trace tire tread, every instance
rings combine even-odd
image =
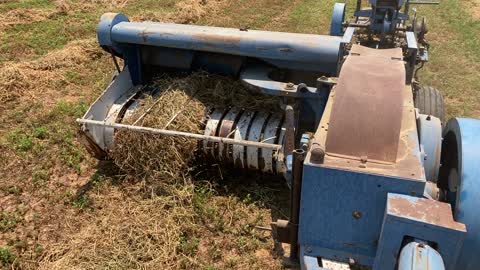
[[[440,119],[443,125],[445,122],[445,113],[444,100],[441,92],[437,89],[431,86],[420,86],[417,90],[415,97],[415,107],[418,108],[420,113],[434,116]]]

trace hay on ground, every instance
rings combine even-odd
[[[88,64],[93,60],[100,58],[102,54],[100,49],[96,45],[94,39],[87,39],[69,43],[63,49],[54,51],[36,60],[21,62],[6,62],[0,65],[0,107],[6,106],[6,102],[11,102],[22,96],[32,97],[45,92],[49,89],[51,89],[53,84],[59,81],[67,70],[75,69],[82,65]]]

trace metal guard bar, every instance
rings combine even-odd
[[[160,129],[138,126],[128,125],[124,124],[110,123],[110,124],[104,121],[100,121],[84,119],[77,119],[76,122],[82,124],[87,124],[91,125],[107,127],[116,129],[121,130],[129,130],[142,133],[156,134],[160,135],[169,136],[178,136],[185,137],[213,142],[256,147],[261,148],[270,149],[278,151],[282,148],[282,145],[272,144],[268,143],[256,142],[244,140],[239,140],[228,138],[215,136],[211,136],[171,130]]]

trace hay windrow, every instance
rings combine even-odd
[[[239,83],[225,77],[199,72],[183,78],[162,77],[154,81],[152,87],[158,91],[157,98],[147,97],[140,101],[140,108],[133,114],[124,119],[123,123],[134,124],[149,127],[174,130],[199,134],[203,134],[203,126],[207,112],[214,108],[224,108],[236,107],[251,111],[278,111],[278,100],[273,97],[250,92]],[[173,137],[139,133],[131,131],[118,131],[115,136],[115,145],[111,155],[117,165],[124,171],[133,175],[168,182],[185,182],[191,169],[191,162],[197,149],[198,141],[182,137]]]
[[[8,102],[10,102],[22,96],[29,98],[39,94],[44,93],[49,89],[51,89],[53,84],[62,78],[62,73],[70,69],[78,68],[80,66],[85,65],[96,59],[100,58],[102,54],[94,39],[88,39],[84,40],[76,41],[70,43],[60,50],[54,51],[38,59],[25,62],[6,62],[0,66],[0,108],[4,106]]]

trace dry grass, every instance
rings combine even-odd
[[[175,20],[179,23],[193,23],[197,21],[209,13],[215,13],[219,8],[226,1],[222,0],[187,0],[179,2],[176,6],[178,11],[175,15]]]
[[[195,269],[211,267],[223,269],[248,269],[279,268],[281,263],[271,249],[273,243],[268,233],[256,230],[255,226],[265,226],[270,222],[272,213],[264,204],[267,200],[262,195],[256,200],[248,194],[241,200],[238,193],[231,194],[217,184],[222,180],[238,178],[218,173],[217,166],[211,167],[198,162],[192,168],[198,141],[184,138],[157,136],[120,130],[115,137],[116,146],[110,154],[117,166],[128,175],[121,189],[110,189],[108,194],[90,195],[91,204],[95,209],[95,215],[88,215],[80,232],[65,233],[61,243],[52,247],[43,255],[41,269],[93,269],[100,268]],[[247,110],[277,111],[278,99],[249,92],[240,83],[227,78],[200,72],[184,77],[172,77],[164,76],[155,80],[151,86],[156,90],[154,99],[149,95],[140,100],[140,109],[123,121],[131,124],[148,112],[138,124],[144,126],[170,129],[202,134],[203,119],[211,107],[227,108],[235,105]]]
[[[46,93],[54,95],[52,97],[59,95],[53,91],[49,91],[52,87],[52,83],[58,80],[61,75],[68,69],[82,65],[85,65],[91,61],[101,57],[101,52],[97,47],[93,39],[72,42],[60,50],[54,51],[39,59],[25,62],[4,62],[0,68],[0,108],[5,107],[20,97],[31,100],[33,96],[39,95],[44,97]]]
[[[57,11],[46,10],[42,9],[14,9],[0,15],[0,29],[13,25],[18,24],[26,24],[35,22],[42,21],[50,17],[56,15]]]
[[[256,225],[265,225],[269,219],[269,210],[263,209],[250,201],[226,195],[218,196],[210,185],[191,184],[179,186],[171,185],[156,186],[143,183],[130,183],[120,188],[111,187],[106,191],[91,195],[91,200],[95,202],[95,211],[84,215],[83,226],[78,230],[72,230],[44,255],[40,269],[101,269],[105,268],[122,269],[252,269],[279,268],[279,263],[275,261],[270,250],[272,243],[269,235],[255,229]],[[268,256],[257,257],[259,250],[266,252]]]

